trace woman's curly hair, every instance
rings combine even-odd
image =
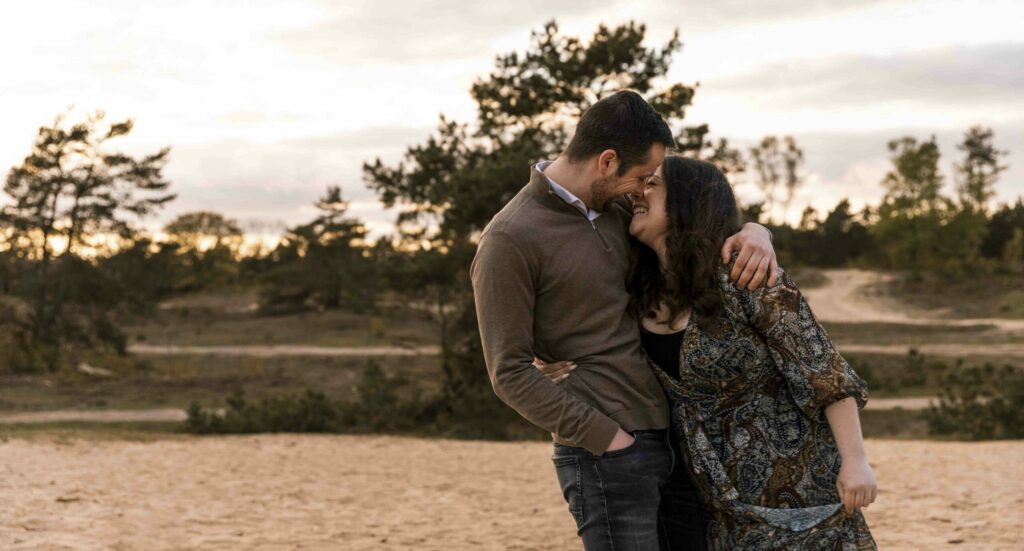
[[[725,175],[714,165],[704,161],[673,155],[665,158],[662,166],[666,191],[666,206],[669,228],[666,241],[668,266],[665,272],[660,269],[658,255],[644,244],[634,240],[634,255],[629,282],[632,309],[638,319],[652,314],[662,301],[668,306],[672,320],[689,307],[705,319],[721,307],[722,301],[715,274],[721,265],[720,250],[726,238],[736,233],[740,226],[740,213],[731,187]]]

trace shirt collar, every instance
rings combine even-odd
[[[545,176],[551,188],[557,196],[567,203],[575,207],[587,216],[588,220],[592,222],[602,214],[592,209],[588,208],[584,202],[555,181],[543,171],[554,161],[548,160],[544,160],[534,165],[537,170]]]

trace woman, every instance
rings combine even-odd
[[[712,549],[877,549],[860,509],[875,500],[876,484],[864,450],[858,415],[866,400],[866,386],[835,349],[790,277],[780,268],[775,286],[750,290],[735,288],[717,254],[724,240],[739,228],[739,212],[728,180],[713,164],[681,157],[670,157],[634,196],[634,215],[629,231],[638,241],[637,258],[629,284],[645,351],[672,404],[672,426],[679,454],[699,491],[708,516],[705,529],[706,545]],[[569,375],[556,363],[541,368],[556,381]],[[673,540],[673,548],[690,544]],[[674,485],[688,482],[677,477]]]

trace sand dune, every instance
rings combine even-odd
[[[370,436],[306,435],[260,435],[221,437],[176,437],[148,442],[56,438],[8,439],[0,444],[0,549],[118,549],[122,550],[207,549],[581,549],[569,513],[557,489],[547,442],[499,443]],[[865,512],[882,549],[1020,549],[1023,542],[1020,520],[1024,515],[1024,442],[960,443],[872,440],[867,444],[882,487],[879,501]]]
[[[946,311],[915,308],[892,298],[872,293],[870,287],[892,281],[896,276],[885,272],[854,269],[827,269],[821,271],[827,280],[821,286],[802,290],[817,318],[825,322],[864,323],[892,323],[916,325],[958,326],[991,325],[1005,331],[1015,331],[1024,330],[1024,320],[1000,318],[979,318],[965,319],[951,318]]]

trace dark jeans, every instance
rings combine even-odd
[[[661,488],[668,480],[672,470],[673,455],[668,445],[667,431],[634,431],[635,442],[625,448],[597,456],[582,448],[555,444],[552,459],[562,491],[587,551],[615,550],[619,551],[648,550],[654,551],[660,549],[658,518]]]
[[[661,546],[662,551],[705,551],[707,547],[705,533],[705,512],[699,500],[699,494],[689,468],[680,456],[678,441],[674,434],[670,434],[669,439],[674,456],[674,468],[667,482],[661,489],[661,501],[659,513],[660,520],[659,527]]]

